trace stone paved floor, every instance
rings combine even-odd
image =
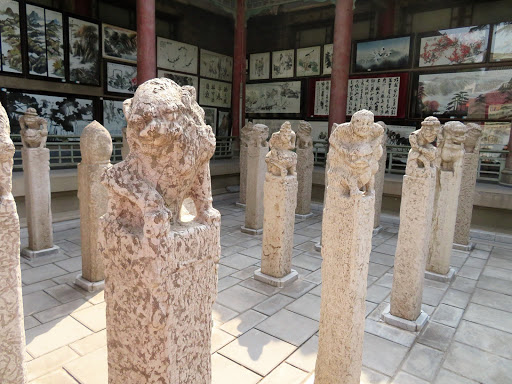
[[[512,373],[512,237],[493,233],[475,232],[477,247],[470,254],[454,251],[452,261],[458,272],[456,280],[450,284],[426,281],[423,302],[425,311],[431,315],[431,321],[420,335],[394,328],[379,321],[381,311],[389,300],[398,228],[392,221],[384,224],[385,230],[374,237],[369,269],[366,326],[361,383],[423,384],[428,383],[440,384],[511,383]],[[215,305],[212,344],[213,384],[287,384],[303,382],[315,367],[321,286],[321,255],[313,249],[320,236],[321,216],[318,210],[312,218],[296,223],[295,229],[293,266],[300,274],[300,280],[284,289],[270,287],[254,280],[252,276],[260,261],[261,238],[242,234],[239,229],[244,217],[244,211],[236,206],[234,198],[213,203],[222,212],[222,256],[219,267],[218,301]],[[81,267],[79,223],[77,220],[55,224],[55,240],[64,252],[57,259],[31,262],[22,260],[22,274],[29,380],[30,384],[107,384],[107,361],[104,292],[89,294],[72,284]],[[22,243],[26,241],[26,229],[22,233]]]

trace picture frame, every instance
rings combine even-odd
[[[218,111],[217,128],[215,133],[216,137],[227,137],[231,136],[232,124],[231,111],[229,110],[223,110],[219,109]]]
[[[199,86],[199,105],[223,108],[229,108],[231,105],[231,100],[232,84],[215,80],[201,78]]]
[[[220,80],[223,81],[231,82],[232,80],[233,58],[229,56],[210,51],[209,50],[201,49],[200,52],[200,76],[202,77]]]
[[[249,80],[268,80],[270,76],[270,52],[265,52],[263,53],[258,53],[250,54],[249,61]]]
[[[323,75],[327,75],[331,74],[332,70],[333,54],[333,44],[327,44],[323,46],[322,63],[322,73]]]
[[[512,44],[509,43],[512,41],[512,21],[510,22],[504,22],[493,25],[492,41],[490,51],[490,61],[493,62],[512,61]]]
[[[123,100],[106,98],[102,98],[102,124],[109,132],[113,136],[122,136],[122,129],[127,127],[127,122],[123,110]]]
[[[411,46],[411,36],[407,35],[392,38],[376,40],[364,40],[355,42],[354,46],[353,61],[353,73],[382,72],[382,71],[399,70],[410,68],[411,64],[412,51]]]
[[[125,96],[134,94],[137,87],[137,66],[124,63],[110,61],[106,61],[104,66],[105,70],[104,79],[105,83],[104,92],[108,94],[120,95]]]
[[[217,108],[211,107],[202,107],[205,113],[205,124],[210,125],[213,131],[214,135],[216,135],[217,125]]]
[[[276,51],[272,52],[272,79],[290,78],[294,78],[295,64],[295,49],[284,50]]]
[[[97,22],[90,19],[72,16],[67,16],[68,26],[68,53],[69,81],[80,84],[100,86],[100,49],[101,35],[100,26]]]
[[[127,29],[104,23],[102,23],[102,56],[103,58],[137,64],[137,32],[132,30]]]
[[[285,115],[299,117],[301,113],[302,101],[302,83],[299,79],[294,81],[284,81],[260,83],[247,84],[246,89],[246,115]]]
[[[157,67],[160,68],[180,72],[194,74],[198,75],[198,59],[199,47],[173,40],[157,37]]]
[[[20,11],[19,1],[5,0],[0,3],[0,16],[2,20],[3,27],[0,33],[0,44],[1,48],[0,63],[0,71],[5,74],[22,76],[24,72],[23,67],[21,36]]]
[[[312,46],[314,47],[301,48],[296,50],[296,77],[316,76],[320,75],[321,46]]]
[[[160,69],[157,71],[157,75],[160,79],[160,77],[168,78],[172,80],[178,84],[178,85],[183,86],[187,85],[192,86],[196,89],[196,99],[199,94],[199,78],[196,76],[190,74],[186,74],[165,70]]]

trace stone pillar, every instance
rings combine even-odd
[[[407,162],[406,173],[403,180],[401,205],[400,210],[400,224],[397,247],[395,255],[392,291],[390,305],[384,310],[383,319],[386,323],[411,331],[418,331],[427,323],[428,315],[421,310],[426,259],[428,254],[432,223],[433,207],[436,182],[436,170],[435,165],[436,149],[431,143],[435,140],[441,125],[436,117],[428,117],[422,123],[421,129],[410,134],[409,138],[411,145]]]
[[[351,122],[339,125],[335,124],[329,140],[330,146],[328,155],[326,176],[328,181],[322,228],[322,291],[318,355],[316,363],[315,384],[359,384],[362,364],[362,353],[365,318],[365,305],[367,278],[373,226],[375,198],[374,191],[374,176],[378,169],[378,161],[382,153],[381,143],[383,131],[382,127],[373,123],[373,114],[365,109],[354,114]]]
[[[384,130],[384,133],[382,142],[383,154],[379,161],[379,168],[375,176],[375,206],[374,227],[373,234],[376,235],[382,230],[382,226],[380,224],[380,219],[382,203],[384,183],[386,166],[387,154],[386,148],[387,136],[387,127],[385,123],[381,121],[377,122]]]
[[[471,251],[475,245],[470,242],[470,229],[473,210],[473,204],[480,153],[480,138],[482,134],[482,129],[480,125],[473,123],[469,123],[465,143],[464,142],[465,153],[463,159],[463,165],[461,185],[458,204],[455,229],[453,248],[464,251]]]
[[[156,66],[157,68],[156,47],[156,27],[155,4],[155,0],[137,0],[136,3],[137,29],[137,76],[138,84],[141,84],[147,80],[157,77]]]
[[[111,167],[104,173],[103,182],[108,189],[109,199],[107,213],[101,218],[100,251],[104,256],[106,277],[105,284],[109,384],[159,383],[164,384],[205,384],[211,382],[211,342],[212,308],[217,293],[217,264],[220,257],[220,213],[212,207],[211,183],[209,161],[215,151],[215,136],[206,124],[193,87],[181,87],[168,79],[160,78],[147,81],[139,86],[134,96],[124,107],[128,124],[127,133],[131,151],[127,159]],[[180,213],[185,198],[192,200],[195,206],[195,216],[182,217]]]
[[[248,124],[241,129],[240,136],[240,184],[239,201],[236,205],[244,207],[246,206],[247,176],[247,156],[248,136],[249,132],[254,128],[252,122],[248,122]]]
[[[29,238],[29,247],[22,250],[22,256],[31,259],[42,256],[56,255],[60,248],[53,244],[53,234],[51,204],[51,196],[49,160],[50,156],[49,151],[45,146],[48,134],[46,121],[38,116],[34,108],[29,108],[24,115],[20,117],[21,137],[23,145],[22,152],[22,158],[24,174],[26,215]]]
[[[104,270],[103,255],[99,252],[98,245],[99,223],[101,216],[107,212],[108,195],[106,189],[101,183],[101,178],[105,171],[111,167],[110,160],[113,148],[110,133],[99,123],[94,121],[84,128],[81,136],[80,145],[82,160],[78,167],[78,196],[80,203],[80,221],[81,239],[82,273],[75,279],[75,284],[88,291],[104,289]]]
[[[256,270],[254,274],[255,279],[274,286],[283,287],[290,284],[298,278],[298,273],[291,269],[294,231],[295,213],[297,202],[297,175],[296,171],[297,159],[297,154],[291,151],[295,148],[295,134],[292,130],[290,122],[285,122],[279,132],[273,133],[269,143],[271,149],[266,158],[268,169],[265,179],[264,188],[264,219],[262,253],[261,269]]]
[[[458,203],[462,174],[462,164],[464,153],[464,141],[467,128],[463,123],[452,121],[444,124],[438,137],[437,174],[432,230],[426,269],[425,277],[431,279],[444,282],[452,281],[455,271],[450,266]]]
[[[0,371],[0,383],[5,384],[26,384],[24,319],[22,297],[22,289],[20,265],[20,228],[16,205],[12,193],[12,177],[13,159],[15,148],[10,136],[10,129],[8,117],[4,108],[0,102],[0,227],[2,244],[0,248]]]
[[[301,121],[299,124],[299,128],[297,134],[297,144],[296,148],[297,160],[297,179],[298,183],[297,200],[297,207],[295,211],[296,217],[300,219],[304,219],[312,216],[311,205],[312,180],[314,164],[313,141],[311,135],[311,124],[305,121]]]
[[[125,126],[122,130],[122,143],[121,154],[123,161],[127,157],[130,151],[130,150],[126,136],[126,128]]]
[[[505,167],[502,171],[500,177],[499,183],[505,186],[512,187],[512,128],[510,131],[509,139],[507,147],[509,152],[506,156]]]
[[[245,217],[245,225],[240,228],[242,232],[253,235],[258,235],[263,233],[264,186],[266,170],[265,158],[269,151],[267,139],[269,130],[268,127],[262,124],[254,124],[251,131],[248,133],[247,162],[246,206]]]

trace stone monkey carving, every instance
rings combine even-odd
[[[46,120],[43,118],[38,116],[36,110],[33,108],[28,108],[24,115],[19,118],[19,121],[21,129],[21,136],[22,142],[24,147],[29,148],[44,148],[47,140],[48,133]]]
[[[296,175],[297,154],[291,151],[295,148],[296,136],[291,128],[291,124],[288,121],[282,124],[280,131],[273,133],[271,139],[269,140],[270,150],[265,159],[268,168],[268,172],[276,176],[284,177],[290,175]]]
[[[439,121],[436,117],[427,117],[421,124],[421,128],[411,133],[409,139],[411,146],[407,160],[406,173],[408,175],[418,177],[427,177],[432,175],[435,170],[435,163],[437,148],[432,144],[436,139],[437,135],[439,134],[441,125]]]

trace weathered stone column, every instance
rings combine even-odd
[[[210,357],[212,314],[217,288],[217,264],[220,257],[220,213],[212,207],[211,185],[209,161],[215,151],[215,138],[211,129],[204,123],[204,112],[196,101],[195,88],[186,86],[181,87],[167,78],[148,80],[139,86],[134,96],[124,107],[128,124],[127,133],[131,151],[126,160],[113,166],[104,173],[103,182],[109,193],[108,211],[101,219],[100,249],[105,259],[105,291],[107,323],[108,369],[110,384],[136,384],[145,383],[174,384],[206,384],[211,382],[211,361]],[[193,200],[196,210],[194,219],[179,216],[185,198]]]
[[[437,168],[437,175],[431,238],[425,276],[427,278],[444,282],[453,280],[455,271],[450,266],[451,254],[453,243],[459,195],[462,175],[462,162],[464,154],[464,141],[467,128],[463,123],[452,121],[444,124],[438,137]]]
[[[127,127],[123,127],[125,128],[122,128],[122,141],[121,154],[123,161],[127,157],[130,151],[129,145],[126,136],[126,131]]]
[[[297,144],[296,148],[297,160],[297,179],[298,183],[297,200],[296,217],[300,219],[304,219],[312,216],[311,207],[312,180],[314,164],[313,141],[311,135],[312,128],[310,123],[301,120],[297,134]]]
[[[246,206],[247,177],[247,158],[248,136],[249,132],[253,129],[253,123],[248,121],[248,124],[241,129],[240,136],[240,160],[239,164],[240,168],[240,184],[239,201],[237,205],[244,207]]]
[[[241,231],[248,234],[255,235],[262,234],[263,230],[264,185],[266,170],[265,157],[268,153],[269,149],[267,140],[269,131],[267,126],[260,124],[254,124],[251,131],[247,134],[248,139],[247,156],[247,171],[245,225],[241,227]]]
[[[298,278],[298,273],[291,269],[295,215],[297,200],[297,175],[296,171],[297,159],[297,154],[291,151],[295,148],[296,137],[289,122],[285,122],[279,132],[273,133],[269,143],[271,149],[266,158],[268,168],[264,185],[264,220],[261,269],[256,270],[254,274],[255,279],[274,286],[283,287],[290,284]]]
[[[480,138],[482,134],[482,129],[480,125],[473,123],[467,124],[468,130],[466,135],[466,139],[464,144],[465,152],[463,159],[463,168],[456,220],[453,248],[464,251],[471,251],[475,245],[470,242],[470,229],[473,210],[473,205],[480,153]]]
[[[374,226],[373,235],[378,234],[382,230],[382,226],[380,224],[380,219],[382,203],[384,183],[387,155],[386,145],[387,139],[387,127],[385,123],[381,121],[377,122],[384,130],[384,133],[382,141],[383,154],[379,161],[379,168],[375,176],[375,209]]]
[[[88,291],[102,290],[104,286],[104,270],[103,255],[99,252],[98,245],[99,223],[101,216],[107,212],[108,195],[106,189],[101,183],[101,178],[106,169],[111,168],[110,159],[113,147],[110,133],[99,123],[94,121],[84,128],[81,136],[80,145],[82,160],[78,167],[78,196],[80,203],[81,254],[82,258],[82,273],[75,279],[75,284]]]
[[[436,183],[436,170],[435,165],[436,149],[431,143],[435,140],[441,125],[436,117],[428,117],[422,123],[421,129],[410,134],[409,138],[411,145],[407,162],[406,173],[403,179],[400,219],[397,248],[395,255],[392,291],[390,305],[384,310],[383,319],[386,323],[411,331],[418,331],[425,325],[429,316],[421,310],[426,259],[428,255],[432,223],[433,207]]]
[[[327,189],[322,228],[322,291],[318,355],[316,363],[315,384],[359,384],[361,372],[367,278],[373,226],[375,198],[374,183],[374,176],[378,169],[378,161],[382,153],[381,143],[383,131],[382,127],[373,122],[373,115],[370,111],[362,110],[353,115],[351,122],[339,125],[335,124],[329,140],[330,146],[327,163]]]
[[[20,228],[16,205],[12,193],[12,177],[13,159],[15,148],[10,136],[10,129],[8,117],[4,108],[0,102],[0,229],[1,233],[0,262],[0,370],[0,383],[5,384],[26,384],[24,319],[22,297],[22,289],[20,265]]]
[[[21,137],[23,145],[22,152],[22,158],[24,174],[26,215],[29,238],[29,247],[22,250],[22,256],[32,259],[37,257],[53,255],[59,253],[59,248],[53,244],[53,234],[51,204],[51,196],[49,160],[49,151],[45,146],[48,134],[46,121],[38,116],[34,108],[29,108],[24,115],[20,117]]]

